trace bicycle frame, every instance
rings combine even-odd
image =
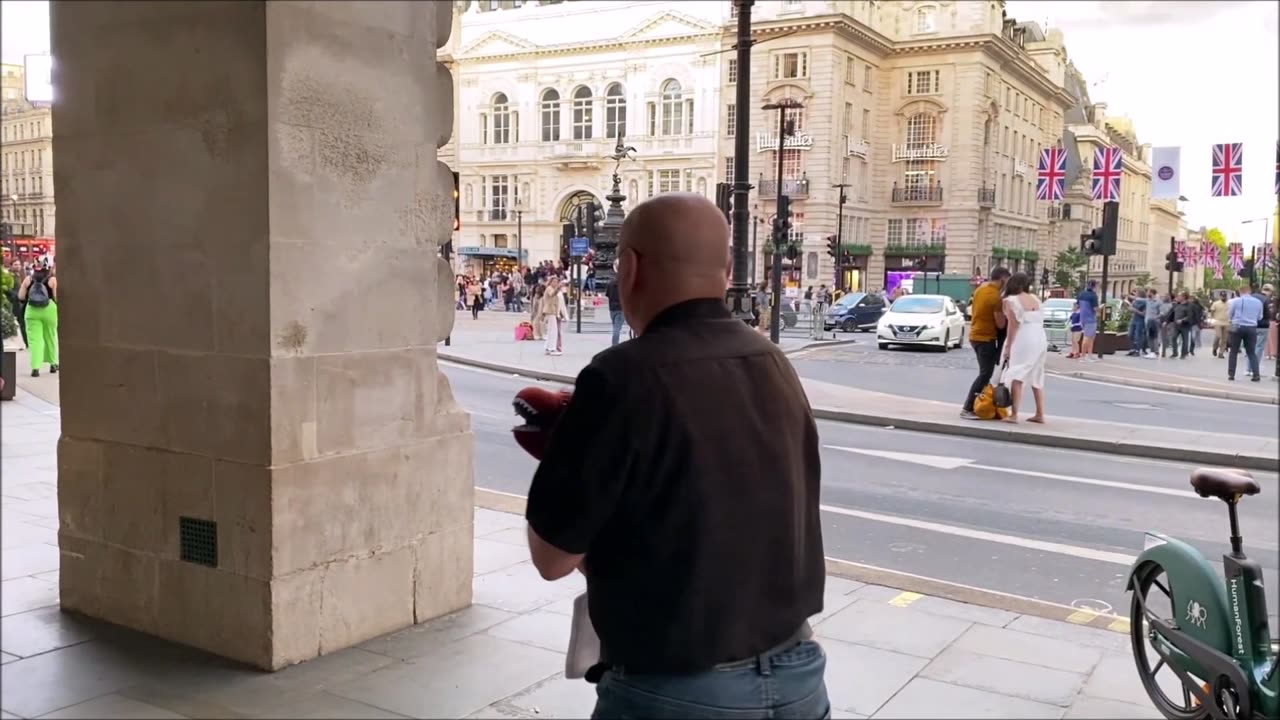
[[[1227,720],[1231,717],[1219,710],[1215,699],[1223,689],[1219,678],[1227,678],[1239,696],[1237,701],[1242,717],[1280,718],[1280,675],[1277,671],[1278,659],[1270,640],[1262,570],[1259,563],[1231,553],[1223,556],[1226,581],[1224,585],[1205,558],[1189,544],[1161,534],[1148,533],[1144,549],[1129,576],[1129,590],[1138,591],[1138,580],[1155,564],[1163,568],[1169,579],[1176,624],[1147,618],[1156,633],[1149,642],[1212,717]],[[1208,693],[1187,674],[1192,674],[1212,683]]]

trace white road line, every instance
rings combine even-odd
[[[520,379],[520,377],[509,373],[505,373],[469,365],[463,364],[441,359],[437,362],[443,366],[469,371],[474,373],[492,376],[510,380],[515,379]],[[533,383],[538,381],[528,380]]]
[[[1064,380],[1106,386],[1113,389],[1117,388],[1142,392],[1165,395],[1173,397],[1191,400],[1204,400],[1208,401],[1253,406],[1274,412],[1276,406],[1272,404],[1226,398],[1208,396],[1186,393],[1180,393],[1164,390],[1076,377],[1059,373],[1072,371],[1059,371],[1049,373],[1057,378]],[[1087,369],[1081,369],[1080,372],[1087,372]]]
[[[969,467],[988,471],[1006,473],[1074,483],[1100,486],[1188,498],[1198,500],[1203,500],[1195,492],[1188,490],[1182,490],[1141,484],[1102,480],[1078,477],[1035,471],[1006,468],[972,463]]]
[[[830,505],[821,505],[820,509],[826,512],[878,522],[903,526],[944,534],[995,543],[1120,565],[1131,566],[1135,560],[1135,556],[1083,547],[978,530],[895,516],[856,510]]]

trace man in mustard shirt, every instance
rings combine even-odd
[[[1003,331],[1006,325],[1002,303],[1002,290],[1010,274],[1008,268],[998,267],[991,272],[990,279],[975,291],[971,307],[970,343],[975,352],[979,368],[978,374],[966,395],[961,415],[964,419],[980,419],[973,411],[975,399],[991,381],[1000,354]]]

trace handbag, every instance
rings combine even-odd
[[[1000,368],[1000,376],[993,388],[992,398],[994,406],[998,409],[1009,409],[1012,405],[1011,393],[1009,389],[1003,382],[1003,375],[1008,366],[1007,360]]]

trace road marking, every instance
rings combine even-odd
[[[1028,476],[1044,479],[1107,487],[1180,497],[1200,499],[1193,491],[1118,481],[1102,480],[1035,471],[980,464],[970,459],[909,453],[872,450],[833,445],[824,445],[825,448],[903,462],[908,462],[945,470],[952,470],[964,467],[993,472]]]
[[[1131,555],[1016,536],[948,525],[927,521],[821,504],[820,509],[826,512],[878,522],[916,528],[933,532],[1058,554],[1096,561],[1128,566],[1132,565],[1137,557]]]
[[[1067,616],[1066,621],[1075,624],[1082,625],[1086,625],[1093,621],[1100,614],[1095,612],[1087,610],[1080,610]]]
[[[823,447],[901,462],[910,462],[940,469],[950,470],[969,465],[976,461],[970,459],[942,456],[869,449],[828,445]]]
[[[1060,379],[1064,380],[1105,386],[1114,389],[1118,388],[1141,392],[1166,395],[1176,398],[1199,400],[1266,407],[1268,403],[1186,393],[1181,393],[1158,389],[1076,377],[1062,373],[1075,372],[1071,370],[1063,371],[1050,371],[1051,374]],[[1206,389],[1217,389],[1210,386],[1200,386]],[[1188,378],[1194,382],[1196,378]],[[1230,388],[1223,388],[1223,390],[1230,390]],[[1136,381],[1142,378],[1135,378]]]
[[[901,608],[906,607],[923,597],[921,594],[912,592],[903,592],[888,601],[889,605]]]
[[[1116,632],[1124,634],[1130,634],[1131,626],[1130,620],[1122,618],[1112,622],[1107,625],[1107,629]]]

